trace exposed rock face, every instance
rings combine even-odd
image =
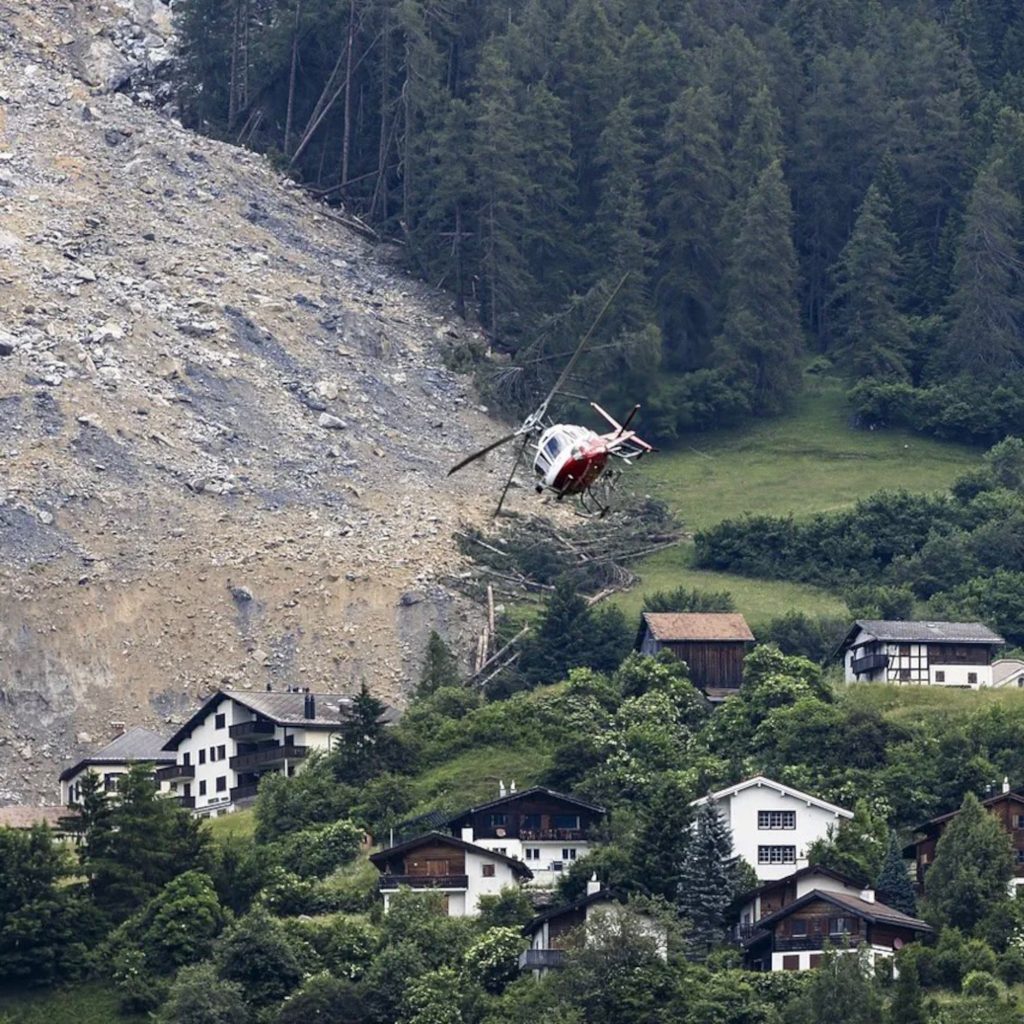
[[[433,344],[445,331],[462,331],[443,296],[403,278],[387,262],[388,253],[349,234],[259,157],[188,133],[166,115],[115,90],[120,61],[153,64],[169,29],[161,0],[101,5],[82,0],[0,0],[0,801],[54,799],[58,765],[105,738],[112,720],[158,727],[178,718],[218,684],[259,688],[290,683],[347,691],[366,681],[380,696],[396,701],[417,673],[430,627],[457,639],[468,610],[443,585],[459,567],[450,532],[463,519],[488,513],[477,471],[445,480],[444,468],[495,432],[471,403],[464,381],[441,369]]]

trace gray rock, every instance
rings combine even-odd
[[[17,345],[16,339],[12,336],[0,331],[0,357],[6,357],[12,355]]]
[[[233,599],[237,602],[242,603],[247,603],[253,601],[253,594],[247,587],[235,585],[229,585],[229,590]]]
[[[337,430],[342,430],[347,428],[347,424],[341,419],[329,413],[323,412],[318,419],[318,425],[324,429]]]

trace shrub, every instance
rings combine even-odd
[[[991,973],[981,970],[974,970],[965,976],[962,983],[962,991],[965,996],[992,999],[998,999],[1001,993],[999,983]]]

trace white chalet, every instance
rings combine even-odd
[[[371,855],[370,860],[381,873],[378,887],[383,897],[385,913],[389,908],[391,898],[404,887],[419,891],[427,890],[442,893],[448,915],[454,917],[475,916],[479,914],[479,900],[482,895],[498,895],[503,888],[521,884],[533,877],[531,871],[522,861],[440,832],[429,832]]]
[[[979,622],[856,620],[833,656],[843,659],[846,682],[883,682],[912,685],[933,685],[975,689],[993,685],[993,655],[1005,642],[1003,638]]]
[[[1024,688],[1024,660],[1003,658],[992,661],[993,680],[991,684],[995,687]]]
[[[218,816],[255,797],[260,778],[271,772],[292,776],[312,750],[329,751],[341,730],[343,720],[352,705],[352,697],[298,690],[254,692],[223,689],[213,694],[165,744],[163,749],[174,754],[174,764],[158,769],[157,777],[183,805],[204,816]],[[395,709],[387,708],[381,720],[388,723],[398,717]]]
[[[94,773],[102,777],[104,791],[108,793],[115,792],[121,777],[125,775],[134,763],[152,763],[157,769],[174,761],[174,755],[163,749],[167,737],[141,727],[136,727],[122,733],[96,752],[65,769],[59,776],[61,804],[65,806],[78,805],[81,801],[81,782],[86,773]]]
[[[700,806],[712,801],[732,831],[733,856],[744,858],[754,869],[761,881],[778,879],[808,865],[808,848],[815,840],[827,838],[829,829],[854,816],[851,811],[762,776],[756,776],[695,801],[691,806]]]

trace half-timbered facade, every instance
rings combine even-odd
[[[876,901],[873,890],[865,890],[859,894],[815,889],[760,921],[756,932],[744,945],[744,965],[751,970],[767,971],[811,969],[820,965],[826,946],[855,949],[864,945],[873,964],[878,957],[890,957],[903,946],[932,931],[928,924]]]
[[[504,792],[495,800],[466,810],[449,818],[446,824],[453,834],[467,841],[522,861],[532,870],[534,886],[552,886],[573,863],[587,855],[592,849],[592,833],[605,817],[605,808],[540,786],[525,790]]]
[[[635,646],[640,653],[652,655],[667,649],[687,664],[692,682],[712,700],[720,700],[739,690],[742,680],[743,661],[755,638],[742,615],[737,613],[663,613],[643,612]]]
[[[753,867],[759,880],[766,881],[782,878],[807,865],[810,844],[816,840],[827,838],[830,831],[853,816],[851,811],[762,776],[756,776],[693,802],[694,807],[712,801],[730,828],[733,842],[733,856],[742,857]]]
[[[1018,886],[1024,885],[1024,795],[1010,789],[1008,781],[1004,781],[1002,792],[982,801],[982,805],[999,821],[1009,836],[1014,855],[1014,884]],[[960,811],[955,810],[941,815],[919,825],[914,831],[920,835],[918,839],[904,848],[904,855],[915,859],[916,879],[919,887],[923,887],[926,874],[934,860],[937,843],[946,828]]]
[[[857,620],[835,652],[836,659],[842,657],[846,682],[883,682],[908,685],[933,685],[975,689],[993,684],[993,656],[1006,641],[981,623],[868,620]]]
[[[403,888],[436,892],[442,895],[448,915],[453,917],[476,916],[479,912],[479,900],[482,895],[497,895],[504,888],[525,883],[533,876],[529,868],[519,860],[441,832],[430,832],[371,855],[370,860],[381,874],[378,885],[387,913],[391,898]]]

